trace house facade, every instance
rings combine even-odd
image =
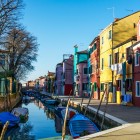
[[[133,101],[132,99],[134,105],[137,106],[139,106],[140,108],[140,21],[139,19],[137,26],[137,41],[133,46],[133,59],[134,57],[133,62],[133,90],[132,88],[133,93],[132,97]]]
[[[90,50],[89,54],[89,58],[90,64],[89,70],[90,78],[89,76],[90,80],[90,87],[91,85],[90,89],[91,89],[93,85],[94,89],[93,87],[94,91],[93,91],[92,95],[93,93],[93,98],[96,99],[100,99],[100,75],[99,71],[100,65],[100,40],[99,36],[95,38],[94,39],[89,46],[89,50]]]
[[[77,75],[76,84],[77,92],[77,96],[83,97],[87,96],[88,97],[89,96],[88,89],[88,69],[87,60],[83,61],[82,61],[78,63],[77,64]]]
[[[136,41],[136,37],[132,37],[119,45],[115,47],[114,46],[113,52],[114,62],[112,66],[113,76],[113,81],[114,89],[116,93],[116,101],[117,103],[126,102],[132,102],[132,83],[133,78],[132,59],[133,50],[132,52],[132,46]],[[121,96],[121,101],[120,99]]]
[[[63,57],[63,68],[62,79],[63,77],[62,82],[62,91],[63,95],[72,95],[73,93],[73,55],[69,54],[68,56],[68,54],[64,54]]]
[[[55,74],[56,72],[54,86],[55,90],[55,94],[60,95],[64,94],[63,93],[62,88],[62,81],[63,83],[62,79],[63,69],[63,64],[62,63],[58,63],[56,66],[56,69]]]
[[[88,68],[87,64],[88,56],[88,52],[87,50],[81,51],[78,52],[77,48],[75,48],[75,55],[77,55],[73,58],[76,58],[76,63],[74,63],[74,69],[75,67],[74,72],[74,78],[75,88],[75,92],[76,96],[81,96],[85,95],[89,94],[88,92],[87,94],[88,90],[88,86],[87,82],[88,78],[87,80],[88,76],[87,78],[88,74],[88,70],[87,70]],[[84,69],[85,66],[85,71],[87,71],[86,74],[82,73],[84,72],[83,68]],[[85,78],[85,76],[83,78],[83,75],[87,75],[86,76],[86,81],[84,80]],[[85,93],[85,89],[86,91],[86,94]]]
[[[116,58],[118,54],[119,53],[115,53],[116,49],[114,48],[120,44],[126,41],[135,36],[136,36],[136,25],[138,21],[140,13],[140,11],[137,12],[120,19],[116,19],[113,23],[106,27],[100,34],[100,88],[101,94],[103,94],[104,88],[105,86],[103,85],[107,84],[109,88],[109,101],[112,102],[116,102],[117,95],[116,94],[116,85],[117,84],[113,83],[113,77],[114,73],[111,68],[112,65],[117,63],[117,64],[119,63],[119,60],[117,60],[118,62],[116,62],[115,56]],[[127,51],[129,52],[130,50],[128,49]]]

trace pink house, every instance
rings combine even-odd
[[[132,96],[132,101],[135,106],[139,106],[140,108],[140,19],[137,25],[137,41],[135,44],[134,43],[132,47],[133,47],[134,60],[133,63],[134,63],[133,66],[133,86],[132,91],[133,89]]]
[[[63,95],[69,95],[71,91],[71,95],[73,92],[73,55],[69,55],[68,58],[64,59],[66,58],[63,58],[63,80],[62,89]]]
[[[78,63],[77,64],[77,74],[78,74],[76,78],[76,85],[77,91],[76,95],[81,97],[84,96],[88,96],[88,67],[87,60],[83,61],[82,61]]]

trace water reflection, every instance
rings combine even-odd
[[[29,123],[27,123],[21,126],[16,129],[14,129],[16,130],[12,132],[10,136],[10,138],[9,136],[7,140],[35,140],[35,135],[32,135],[31,132],[33,128],[33,126]]]
[[[42,138],[46,138],[54,136],[59,136],[61,135],[61,131],[56,128],[55,116],[54,112],[54,108],[52,106],[51,108],[49,107],[44,106],[39,100],[35,99],[33,101],[33,99],[29,102],[29,100],[27,104],[27,102],[23,102],[20,106],[28,108],[29,112],[29,116],[27,122],[25,123],[21,123],[18,128],[9,133],[6,138],[7,138],[6,140],[34,140]],[[11,137],[8,139],[8,138],[9,135]]]

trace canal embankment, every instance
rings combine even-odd
[[[140,127],[140,108],[132,106],[128,106],[114,103],[108,103],[106,112],[105,116],[104,127],[104,131],[86,136],[78,139],[76,140],[119,140],[129,140],[131,139],[138,140],[140,139],[140,135],[139,131]],[[87,110],[87,112],[92,112],[90,113],[86,113],[90,115],[88,117],[92,120],[97,111],[100,102],[101,101],[92,99]],[[105,108],[105,102],[103,102],[99,111],[98,115],[97,120],[94,120],[97,124],[99,120],[99,124],[97,125],[100,125],[100,119],[103,116]],[[73,106],[79,105],[80,104],[82,99],[80,98],[75,98],[71,97],[72,101],[71,101]],[[85,98],[82,105],[84,109],[87,106],[89,98]],[[62,101],[67,101],[68,97],[63,96],[55,97],[54,95],[54,98],[58,98]]]
[[[10,94],[10,98],[11,104],[8,100],[8,107],[10,110],[14,108],[16,105],[20,103],[22,98],[21,98],[20,94],[16,93],[11,95]],[[0,97],[0,112],[5,111],[6,111],[5,108],[5,104],[4,101],[5,103],[4,99],[5,101],[4,97]]]

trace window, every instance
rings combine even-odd
[[[0,65],[4,66],[5,64],[5,55],[0,55]]]
[[[109,82],[108,86],[109,92],[112,92],[112,82]]]
[[[93,47],[93,51],[96,50],[96,43],[94,43]]]
[[[84,74],[88,74],[88,69],[86,68],[84,68]]]
[[[126,91],[132,91],[132,79],[126,79],[125,86]]]
[[[138,50],[135,55],[135,64],[136,66],[139,65],[139,55]]]
[[[109,57],[109,61],[108,65],[111,69],[112,59],[112,55],[110,53]]]
[[[117,87],[117,91],[121,91],[121,80],[117,80],[116,82],[117,84],[116,89]]]
[[[82,90],[87,90],[88,83],[83,83],[82,86]]]
[[[100,87],[102,93],[104,90],[104,83],[101,83],[101,89]]]
[[[101,68],[103,71],[104,67],[104,58],[102,58],[102,64]]]
[[[131,54],[131,50],[129,46],[127,49],[126,47],[126,55],[127,61],[128,59]]]
[[[94,91],[97,91],[97,83],[95,81],[94,86]]]
[[[92,65],[90,65],[90,74],[92,74]]]
[[[118,52],[116,53],[115,54],[115,63],[119,63],[119,52]]]
[[[112,31],[110,29],[109,34],[109,39],[113,38],[112,37]]]
[[[139,97],[140,97],[140,81],[136,81],[136,96]]]
[[[104,38],[102,36],[102,44],[104,44]]]

